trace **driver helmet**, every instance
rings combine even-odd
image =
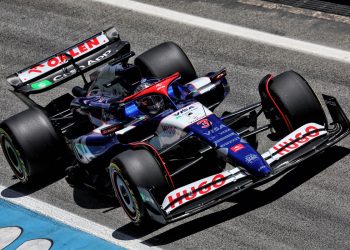
[[[141,112],[152,115],[155,115],[159,113],[164,110],[165,106],[164,98],[160,95],[155,94],[142,97],[137,100],[136,99],[136,103]],[[140,85],[135,89],[135,93],[136,93],[154,84],[158,80],[152,79],[153,80],[147,79],[149,80],[145,80],[141,81]]]

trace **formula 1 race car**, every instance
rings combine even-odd
[[[199,77],[185,53],[175,43],[165,42],[143,53],[134,60],[134,65],[127,61],[136,54],[130,50],[130,43],[121,40],[115,28],[110,28],[52,56],[7,78],[14,90],[9,90],[27,105],[28,109],[1,122],[1,145],[9,165],[19,180],[24,183],[36,182],[52,172],[53,162],[62,162],[66,170],[68,182],[72,185],[87,185],[107,194],[115,193],[122,207],[135,224],[144,224],[149,218],[163,224],[184,218],[219,203],[243,190],[260,184],[281,174],[314,155],[320,153],[350,133],[350,122],[334,97],[322,95],[333,121],[329,123],[318,99],[304,78],[292,70],[275,76],[268,75],[263,78],[258,86],[261,101],[236,111],[225,112],[220,117],[212,112],[224,99],[229,91],[225,68]],[[29,95],[45,92],[80,76],[83,84],[72,88],[73,95],[67,93],[42,106],[33,101]],[[266,153],[257,153],[257,133],[270,130],[276,142]],[[257,118],[263,114],[267,119],[265,125],[257,126]]]

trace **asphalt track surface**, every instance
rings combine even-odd
[[[153,227],[141,230],[133,226],[115,200],[106,199],[85,190],[73,189],[61,178],[49,181],[46,185],[28,188],[15,181],[1,151],[0,158],[0,184],[54,205],[111,228],[115,229],[114,237],[118,238],[120,231],[142,240],[146,244],[169,249],[250,249],[254,248],[273,249],[350,249],[350,243],[350,187],[349,183],[350,175],[350,138],[348,137],[324,154],[311,160],[280,178],[259,188],[248,191],[200,214],[164,227]],[[264,75],[271,72],[278,73],[292,69],[302,74],[310,83],[317,94],[325,93],[335,96],[343,107],[347,115],[350,116],[350,65],[273,47],[202,29],[152,17],[90,1],[41,1],[1,0],[0,5],[0,77],[2,81],[0,88],[0,120],[4,119],[24,109],[24,105],[8,92],[9,88],[5,81],[6,76],[90,36],[109,26],[117,27],[123,39],[130,41],[133,49],[137,54],[164,41],[175,41],[187,52],[199,74],[226,66],[232,92],[216,112],[231,110],[258,101],[257,84]],[[176,5],[171,0],[161,2],[163,7],[284,36],[350,51],[350,25],[347,19],[339,18],[330,19],[316,18],[302,12],[291,13],[289,9],[259,7],[253,4],[225,1],[181,1]],[[36,98],[42,103],[47,103],[51,98],[72,88],[68,84],[54,91]],[[263,152],[268,146],[262,134],[259,149]],[[12,193],[5,190],[1,195],[8,196]],[[160,4],[156,1],[148,0],[153,4]]]

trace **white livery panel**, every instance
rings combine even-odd
[[[62,54],[51,57],[46,60],[39,63],[25,70],[18,73],[18,76],[23,83],[27,82],[56,68],[63,64],[68,58],[62,53],[66,53],[74,58],[78,58],[83,55],[98,48],[105,44],[109,42],[109,40],[105,34],[101,34],[88,40],[82,43],[81,43],[74,47],[60,53]]]
[[[224,186],[230,183],[235,182],[240,179],[246,177],[246,174],[242,173],[237,167],[233,169],[229,170],[207,177],[174,190],[167,195],[164,200],[161,207],[164,211],[168,214],[175,209],[184,204],[190,201],[198,198]]]
[[[285,137],[277,143],[261,156],[267,161],[268,165],[269,164],[280,159],[282,157],[305,145],[309,142],[323,135],[328,134],[324,126],[314,123],[309,123],[302,126]]]

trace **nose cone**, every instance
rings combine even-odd
[[[270,167],[266,165],[262,165],[258,170],[259,173],[264,177],[270,175],[272,171]]]
[[[220,156],[234,165],[240,166],[246,169],[249,173],[255,177],[260,178],[264,177],[270,174],[273,171],[259,153],[244,140],[240,138],[240,136],[229,127],[222,123],[222,121],[213,114],[187,127],[186,130],[192,132],[204,141],[216,149]]]
[[[245,168],[248,172],[254,176],[259,178],[267,176],[272,172],[272,170],[266,162],[258,152],[247,143],[242,141],[241,142],[237,144],[232,146],[228,151],[228,160],[233,162],[233,163]]]

